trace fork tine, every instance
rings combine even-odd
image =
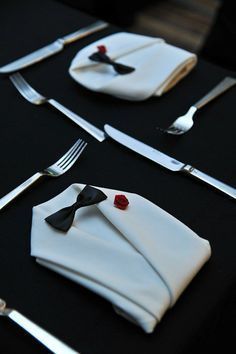
[[[72,147],[57,161],[54,163],[57,165],[59,165],[64,162],[65,158],[66,160],[68,156],[70,156],[71,152],[72,154],[74,150],[75,150],[82,140],[80,139],[78,139]]]
[[[79,156],[80,156],[87,145],[88,144],[84,142],[83,140],[81,145],[80,145],[78,150],[74,156],[69,160],[69,162],[68,160],[66,165],[62,167],[65,173],[68,169],[70,169],[72,165],[76,162]]]
[[[63,161],[59,164],[58,165],[62,168],[72,159],[74,155],[76,155],[77,152],[80,147],[84,142],[81,139],[81,141],[74,145],[74,148],[69,155],[65,157]]]
[[[19,73],[15,73],[9,76],[9,77],[12,82],[17,85],[19,85],[21,82],[23,78]]]
[[[29,98],[25,91],[24,86],[22,88],[22,84],[23,76],[21,81],[21,78],[19,73],[17,73],[9,76],[10,79],[13,84],[22,95],[23,97],[29,101]]]
[[[178,129],[172,126],[171,126],[167,128],[156,127],[157,129],[158,130],[163,133],[172,133],[178,131]]]
[[[179,131],[179,129],[174,127],[170,127],[165,130],[165,131],[169,133],[174,132],[174,133]]]
[[[17,89],[22,95],[23,97],[32,103],[36,103],[39,104],[41,100],[45,100],[45,97],[43,96],[30,86],[20,73],[15,73],[9,76],[11,81]],[[38,102],[35,101],[38,100]]]
[[[29,187],[40,178],[43,176],[56,177],[60,176],[69,170],[71,166],[75,163],[85,148],[87,144],[83,140],[79,139],[66,154],[63,155],[61,159],[57,160],[62,164],[61,166],[56,163],[39,172],[36,173],[6,195],[0,199],[0,210],[10,203],[14,199]]]
[[[176,127],[172,126],[171,126],[167,128],[156,127],[157,129],[158,130],[163,133],[175,134],[179,134],[178,135],[183,133],[184,132],[180,129]]]
[[[13,84],[22,96],[31,103],[37,105],[48,103],[70,119],[95,138],[100,142],[104,141],[106,138],[104,131],[103,131],[68,109],[54,99],[45,97],[31,87],[24,79],[20,73],[15,73],[9,77]]]
[[[10,74],[10,79],[15,86],[21,88],[27,87],[28,89],[29,85],[30,84],[28,84],[20,73],[15,73],[11,75]]]
[[[167,133],[179,135],[185,132],[181,130],[181,129],[173,127],[171,127],[165,130],[166,134]]]

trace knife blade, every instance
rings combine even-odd
[[[181,172],[195,177],[226,194],[236,200],[236,189],[200,171],[192,166],[188,164],[183,163],[144,143],[130,136],[107,124],[103,127],[107,135],[117,142],[123,145],[137,153],[153,161],[170,170],[174,172]]]
[[[20,70],[31,65],[36,63],[57,53],[63,50],[64,46],[75,41],[107,27],[109,24],[103,21],[97,21],[90,25],[80,29],[78,31],[74,32],[56,40],[52,43],[29,54],[1,67],[0,68],[0,73],[5,74]]]
[[[60,340],[42,328],[17,311],[13,309],[7,309],[5,310],[6,314],[4,314],[8,317],[29,333],[53,353],[74,354],[78,354],[80,353],[76,351]]]

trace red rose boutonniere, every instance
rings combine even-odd
[[[114,199],[114,205],[118,208],[122,210],[125,210],[127,207],[129,203],[129,202],[125,195],[116,195]]]
[[[100,46],[97,46],[98,52],[103,53],[101,54],[105,54],[107,51],[106,46],[102,45],[98,45]]]

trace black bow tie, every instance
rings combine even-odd
[[[100,202],[108,198],[102,191],[101,191],[93,187],[86,185],[84,189],[80,193],[77,198],[76,202],[70,206],[64,208],[52,214],[45,219],[50,225],[57,229],[61,231],[67,232],[71,226],[73,222],[75,213],[78,208],[82,207],[92,205]]]
[[[89,59],[94,61],[97,62],[108,64],[113,66],[114,70],[119,74],[121,75],[128,74],[134,71],[135,69],[135,68],[113,61],[108,55],[99,51],[98,51],[89,56]]]

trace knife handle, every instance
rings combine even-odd
[[[203,97],[197,102],[192,106],[196,107],[198,109],[202,107],[212,100],[214,99],[236,84],[236,79],[231,77],[227,77],[224,79],[207,94]]]
[[[190,165],[185,165],[182,170],[183,172],[187,173],[187,174],[195,177],[208,184],[224,193],[228,195],[234,199],[236,199],[236,189],[212,177],[202,172]]]
[[[100,142],[102,142],[106,137],[104,132],[95,126],[85,120],[73,112],[71,111],[55,100],[53,99],[49,99],[48,102],[50,104],[55,108],[59,110],[60,112],[64,114],[82,128],[95,138]]]
[[[96,21],[96,22],[75,32],[74,32],[63,37],[61,39],[63,42],[63,44],[68,44],[73,42],[77,40],[87,36],[93,33],[103,29],[107,27],[108,25],[109,24],[103,21]]]
[[[7,313],[7,316],[25,330],[29,333],[45,346],[54,353],[59,354],[79,354],[79,353],[68,346],[64,343],[30,320],[17,311],[16,310],[6,309]]]

